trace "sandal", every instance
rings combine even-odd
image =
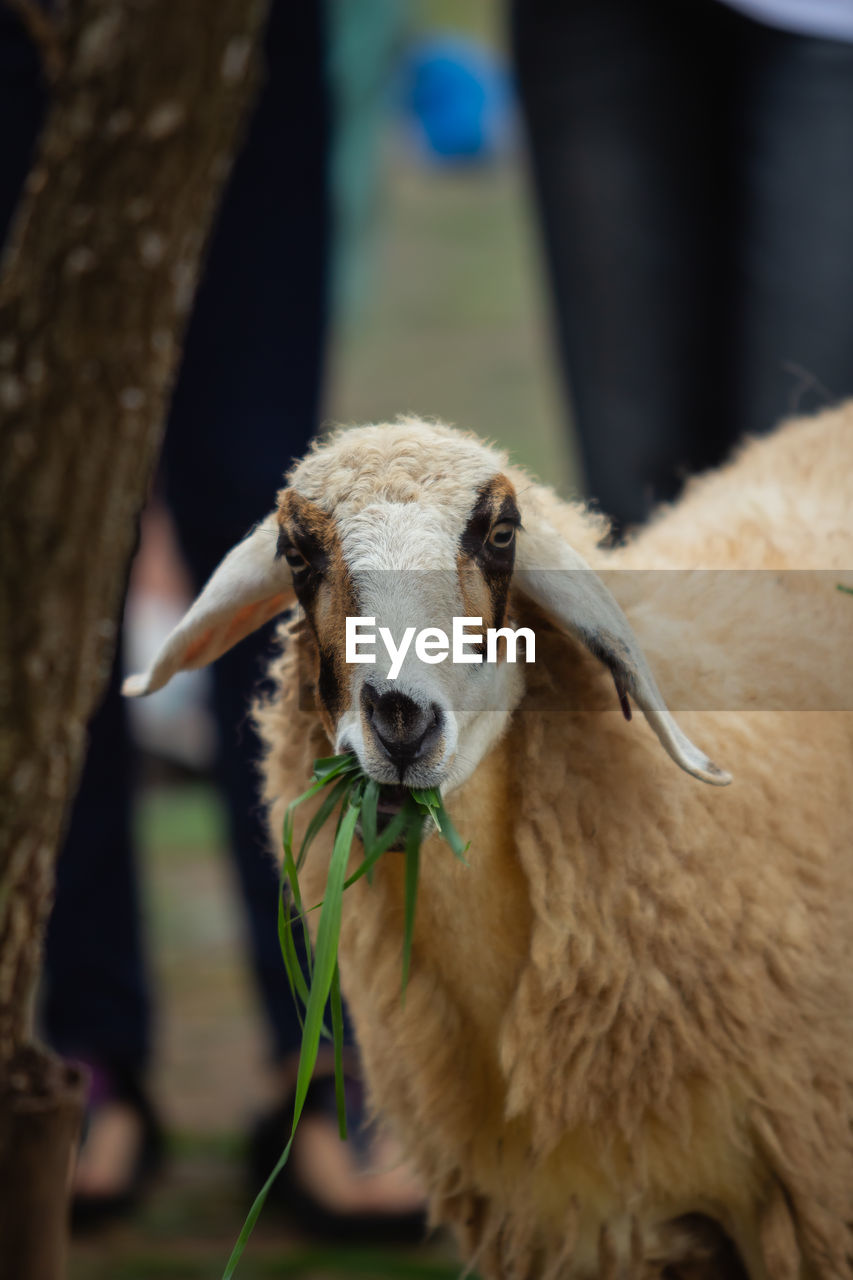
[[[347,1244],[422,1243],[427,1229],[426,1200],[407,1171],[399,1168],[399,1158],[393,1159],[393,1173],[389,1170],[391,1152],[377,1160],[376,1134],[365,1124],[363,1087],[355,1075],[344,1074],[349,1136],[344,1144],[339,1138],[334,1078],[322,1074],[311,1082],[290,1158],[271,1188],[270,1198],[312,1236]],[[254,1192],[265,1182],[280,1157],[292,1126],[294,1098],[293,1094],[256,1122],[249,1138],[249,1162]],[[322,1194],[328,1188],[332,1195]]]
[[[78,1159],[78,1172],[85,1167],[87,1143],[100,1141],[106,1164],[113,1162],[117,1153],[119,1165],[128,1165],[128,1152],[121,1149],[128,1142],[126,1128],[128,1119],[138,1132],[130,1140],[135,1146],[127,1172],[121,1167],[119,1183],[108,1191],[72,1190],[71,1225],[74,1231],[90,1230],[133,1210],[150,1182],[162,1167],[164,1160],[164,1141],[161,1126],[136,1073],[106,1069],[98,1064],[86,1063],[91,1079],[89,1098]]]

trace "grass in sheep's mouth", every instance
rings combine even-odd
[[[312,785],[287,807],[283,827],[283,868],[278,910],[278,935],[290,985],[296,1003],[303,1034],[297,1077],[291,1133],[281,1157],[253,1203],[223,1275],[223,1280],[231,1279],[274,1181],[288,1160],[317,1059],[321,1036],[330,1036],[334,1046],[335,1079],[340,1137],[346,1138],[343,1066],[343,1018],[338,963],[338,951],[344,890],[365,875],[369,882],[378,859],[391,848],[402,848],[405,855],[404,928],[402,955],[401,999],[405,998],[410,966],[421,845],[425,822],[430,820],[463,863],[466,848],[448,816],[438,788],[416,789],[381,785],[365,776],[353,754],[315,760]],[[312,842],[337,810],[336,830],[323,901],[306,910],[297,876]],[[326,794],[307,826],[298,853],[294,854],[294,809],[326,790]],[[307,978],[301,967],[293,933],[293,911],[301,920],[306,944]],[[358,868],[347,878],[346,872],[352,841],[358,826],[365,854]],[[307,911],[321,911],[313,953],[306,924]],[[324,1025],[324,1012],[328,1003],[331,1015],[331,1033]],[[289,888],[292,904],[285,901],[285,882]]]

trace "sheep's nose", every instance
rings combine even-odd
[[[440,733],[443,717],[440,707],[433,703],[423,706],[405,694],[395,691],[380,692],[367,681],[362,689],[361,697],[364,713],[374,735],[385,752],[399,770],[401,779],[407,766],[424,755]]]

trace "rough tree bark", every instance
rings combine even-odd
[[[0,1270],[18,1280],[54,1280],[64,1272],[67,1179],[81,1108],[82,1082],[32,1038],[31,1010],[44,924],[52,898],[55,852],[85,751],[85,725],[104,684],[116,638],[121,589],[160,436],[180,339],[195,288],[201,252],[250,97],[264,0],[68,0],[58,29],[36,14],[32,30],[43,47],[52,79],[51,107],[21,204],[0,289],[0,924]],[[31,0],[12,0],[20,13]]]

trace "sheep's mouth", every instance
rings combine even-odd
[[[400,785],[380,785],[377,805],[378,826],[380,830],[395,816],[401,811],[410,793],[409,789]]]
[[[381,835],[392,820],[402,809],[410,793],[408,789],[399,785],[380,785],[377,805],[377,834]],[[389,851],[400,852],[405,849],[405,837],[400,835],[389,847]]]

